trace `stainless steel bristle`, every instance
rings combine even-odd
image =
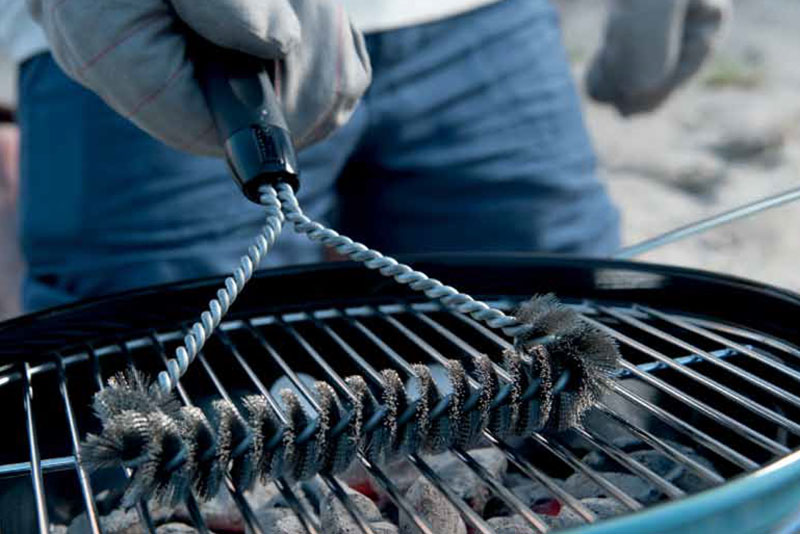
[[[380,408],[384,411],[381,424],[374,430],[368,434],[365,446],[366,455],[369,460],[379,465],[385,463],[399,447],[398,418],[399,414],[405,411],[407,404],[403,382],[399,374],[391,369],[386,369],[381,372]]]
[[[174,395],[169,394],[165,395],[158,391],[152,389],[146,376],[136,369],[130,369],[124,372],[117,373],[108,380],[108,386],[97,393],[93,400],[93,409],[100,420],[104,421],[115,415],[119,414],[125,411],[134,411],[142,413],[146,413],[156,410],[169,414],[175,414],[180,406]]]
[[[265,397],[261,395],[251,395],[244,398],[242,402],[247,413],[247,420],[252,436],[252,443],[245,454],[248,458],[244,459],[252,468],[264,484],[282,475],[285,462],[285,453],[284,440],[280,439],[277,446],[273,448],[267,447],[276,436],[280,436],[283,431],[280,421]]]
[[[128,410],[112,416],[105,421],[102,432],[98,435],[92,434],[88,435],[82,447],[83,460],[87,467],[91,470],[109,467],[137,467],[146,461],[148,453],[148,448],[153,439],[154,430],[145,414]]]
[[[352,396],[348,398],[349,403],[344,403],[334,396],[330,418],[331,430],[331,436],[328,442],[324,468],[325,472],[335,474],[345,471],[353,461],[361,443],[364,411],[364,403],[370,401],[371,394],[365,381],[362,376],[352,376],[344,379]]]
[[[291,458],[290,470],[286,474],[293,480],[306,480],[318,473],[314,470],[318,464],[318,439],[320,432],[319,421],[311,417],[303,408],[297,394],[289,389],[283,389],[279,394],[279,400],[282,408],[294,431],[295,438],[291,444],[291,448],[287,450],[287,457]]]
[[[529,374],[534,377],[537,373],[541,378],[539,398],[543,402],[547,402],[546,413],[540,413],[541,427],[554,431],[560,431],[579,424],[583,416],[594,404],[610,379],[618,361],[618,351],[615,343],[609,336],[582,320],[576,312],[560,303],[553,295],[536,296],[519,307],[516,317],[530,326],[529,333],[524,337],[516,340],[516,350],[526,357],[536,368]],[[516,433],[523,433],[526,429],[517,424]],[[546,372],[549,367],[549,378]]]
[[[524,352],[527,357],[523,357],[515,350],[506,351],[505,356],[506,366],[512,378],[512,385],[509,405],[511,409],[511,435],[524,436],[543,429],[548,420],[553,406],[552,363],[540,345],[535,345]]]
[[[211,404],[214,415],[214,423],[217,439],[217,459],[222,469],[229,472],[237,488],[244,490],[250,488],[255,480],[256,474],[255,466],[249,461],[250,457],[247,453],[252,445],[252,434],[249,427],[234,404],[228,400],[218,399]]]
[[[489,427],[491,422],[491,411],[492,403],[498,394],[498,378],[491,360],[485,355],[480,354],[472,358],[473,373],[476,378],[480,388],[478,391],[470,391],[470,396],[464,408],[465,415],[462,424],[463,430],[459,439],[455,444],[463,448],[467,448],[474,444],[482,435],[483,430]],[[474,395],[477,395],[476,404],[471,410],[468,405]]]
[[[607,388],[618,362],[618,352],[615,342],[606,334],[588,323],[581,323],[559,334],[557,340],[545,348],[550,355],[556,382],[554,387],[553,404],[547,428],[557,432],[579,425],[586,411],[592,408],[597,400]]]
[[[467,375],[461,363],[455,360],[449,360],[443,365],[434,364],[429,367],[434,384],[435,396],[435,402],[431,405],[430,424],[426,445],[426,451],[435,454],[445,451],[455,443],[460,443],[466,438],[469,432],[469,426],[462,424],[463,408],[469,389],[467,381]]]
[[[398,439],[395,453],[413,454],[424,450],[430,427],[430,411],[436,403],[438,395],[430,370],[427,366],[415,363],[412,367],[414,375],[409,379],[404,392],[403,410],[398,415]]]
[[[223,469],[218,460],[216,436],[210,423],[201,409],[196,407],[185,407],[180,410],[177,420],[187,451],[187,462],[185,468],[195,495],[198,499],[203,501],[213,498],[220,489],[224,473]]]
[[[190,487],[189,473],[185,468],[187,457],[187,450],[184,444],[177,421],[173,418],[161,412],[153,412],[148,418],[150,424],[153,429],[153,438],[148,449],[148,457],[146,462],[135,470],[125,498],[128,504],[132,505],[141,498],[151,497],[165,504],[172,505],[184,500],[188,495]]]

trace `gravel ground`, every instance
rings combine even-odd
[[[796,59],[800,44],[800,4],[794,0],[764,0],[757,2],[735,1],[735,15],[722,46],[703,72],[655,113],[625,120],[608,108],[585,101],[587,121],[599,154],[605,179],[624,217],[624,242],[631,244],[673,228],[800,185],[800,63]],[[800,272],[795,263],[800,254],[800,203],[794,203],[645,254],[641,260],[701,268],[755,279],[800,291]],[[579,80],[601,39],[603,3],[592,0],[561,0],[566,44]]]
[[[608,108],[585,101],[587,121],[600,157],[602,173],[624,217],[624,243],[631,244],[673,228],[762,197],[800,185],[800,63],[796,60],[800,44],[800,4],[795,0],[736,1],[735,18],[720,49],[704,71],[655,113],[625,120]],[[755,279],[800,291],[800,272],[795,263],[800,254],[800,203],[795,203],[703,234],[644,255],[640,260],[701,268]],[[593,0],[558,0],[562,10],[566,44],[579,81],[601,38],[604,3]],[[18,286],[20,265],[13,246],[13,215],[8,202],[0,202],[0,319],[19,313],[14,289]],[[11,70],[0,61],[0,103],[13,98]]]

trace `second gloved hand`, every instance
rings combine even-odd
[[[282,60],[283,69],[276,90],[282,103],[295,144],[300,148],[324,137],[347,120],[370,81],[371,71],[362,36],[352,27],[340,2],[326,0],[28,0],[34,16],[43,26],[55,58],[68,75],[98,94],[115,110],[155,137],[176,148],[200,154],[221,155],[222,151],[213,121],[194,73],[193,59],[187,50],[184,24],[213,44],[269,60]]]
[[[589,69],[586,82],[590,96],[596,100],[614,105],[621,114],[626,115],[652,110],[662,103],[672,91],[698,71],[719,39],[721,30],[731,11],[730,0],[614,0],[607,23],[604,43]]]

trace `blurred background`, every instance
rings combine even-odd
[[[703,71],[654,112],[623,119],[611,108],[583,99],[589,129],[600,158],[602,173],[623,216],[624,242],[630,244],[679,226],[796,185],[800,174],[800,61],[796,60],[800,44],[800,3],[795,0],[735,1],[734,18],[722,45]],[[646,254],[641,260],[707,269],[747,277],[800,291],[800,269],[796,266],[800,251],[800,204],[791,204]],[[22,266],[15,242],[15,192],[13,163],[8,156],[15,150],[16,136],[11,126],[0,129],[0,177],[0,307],[0,320],[19,314],[19,286]],[[566,45],[576,78],[582,83],[584,72],[601,40],[605,4],[596,0],[559,0]],[[0,58],[0,103],[13,109],[15,75],[7,60]]]

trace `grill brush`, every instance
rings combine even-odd
[[[91,469],[120,465],[133,471],[125,497],[127,506],[151,497],[174,503],[192,494],[203,501],[215,495],[227,474],[239,489],[247,489],[258,479],[265,482],[281,477],[301,481],[320,473],[333,474],[343,471],[359,452],[378,465],[397,455],[440,452],[452,447],[464,448],[476,442],[486,430],[497,437],[525,436],[538,431],[559,431],[577,425],[613,377],[619,355],[613,339],[549,295],[534,297],[511,316],[305,217],[294,193],[299,186],[297,160],[267,68],[255,59],[204,45],[197,71],[224,145],[230,170],[246,196],[266,208],[266,223],[236,270],[229,276],[154,383],[134,369],[116,376],[94,397],[94,411],[104,426],[99,435],[89,435],[83,445],[84,459]],[[502,365],[484,354],[428,366],[412,365],[404,377],[390,369],[371,373],[371,385],[358,375],[346,378],[347,389],[307,377],[277,391],[241,398],[216,400],[205,411],[193,406],[180,407],[172,392],[279,236],[286,221],[294,230],[381,274],[511,337],[515,343],[501,355]]]

